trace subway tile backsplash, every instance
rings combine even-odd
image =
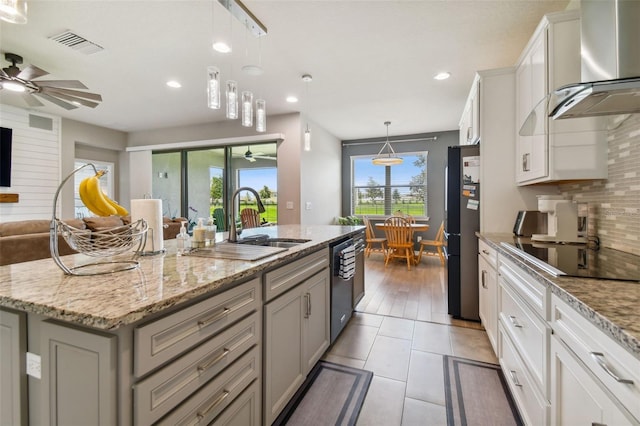
[[[604,180],[587,181],[580,183],[560,184],[559,188],[563,195],[570,196],[576,201],[582,203],[588,203],[589,213],[589,235],[597,235],[600,239],[601,245],[607,247],[633,254],[640,255],[640,114],[633,114],[616,127],[609,131],[608,142],[608,178]]]

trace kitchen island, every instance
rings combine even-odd
[[[240,237],[266,233],[271,238],[307,241],[270,256],[251,261],[176,255],[175,240],[166,242],[166,254],[139,257],[140,268],[110,274],[90,276],[66,276],[50,258],[0,267],[0,305],[6,342],[11,342],[11,368],[2,368],[3,400],[9,391],[14,398],[3,403],[3,417],[9,408],[12,418],[24,424],[52,424],[88,421],[93,424],[132,424],[182,421],[182,416],[211,420],[231,411],[247,414],[254,424],[262,424],[262,348],[269,344],[263,341],[263,308],[268,306],[266,295],[277,302],[277,287],[282,292],[316,284],[322,289],[320,305],[329,308],[329,244],[363,231],[359,226],[309,226],[287,225],[246,230]],[[83,255],[64,256],[66,265],[84,264],[91,260]],[[319,320],[328,339],[328,312],[319,313],[319,307],[314,313]],[[31,355],[29,363],[25,361],[25,351]],[[219,387],[220,395],[209,401]]]
[[[511,392],[526,424],[638,424],[640,420],[640,290],[640,282],[555,275],[542,264],[531,260],[504,243],[515,243],[512,234],[479,234],[480,258],[480,286],[481,300],[485,300],[483,324],[489,333],[495,333],[495,348]],[[517,242],[527,244],[531,239],[522,238]]]

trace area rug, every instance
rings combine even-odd
[[[374,373],[371,372],[324,361],[319,361],[309,374],[307,378],[298,391],[276,420],[272,425],[290,425],[294,426],[303,425],[355,425]]]
[[[451,356],[444,355],[444,372],[447,425],[524,425],[511,396],[506,382],[499,365],[487,363]]]

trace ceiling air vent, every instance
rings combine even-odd
[[[60,34],[49,37],[52,40],[69,47],[75,50],[88,55],[104,50],[104,48],[68,30]]]

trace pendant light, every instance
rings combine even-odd
[[[220,71],[217,67],[213,66],[209,66],[207,69],[208,75],[208,84],[207,88],[208,92],[208,107],[212,109],[220,109],[221,105],[220,100]]]
[[[262,99],[256,99],[256,132],[266,132],[266,101]]]
[[[226,117],[229,119],[238,119],[238,107],[237,86],[237,82],[233,80],[228,80],[226,83]]]
[[[311,133],[309,127],[308,120],[307,118],[306,130],[305,130],[303,139],[304,143],[303,147],[304,151],[311,151]],[[312,80],[312,76],[308,74],[302,75],[302,79],[305,84],[305,88],[307,101],[306,100],[307,110],[308,115],[309,96],[308,98],[308,85]]]
[[[248,91],[242,91],[242,118],[241,122],[242,126],[247,127],[253,127],[253,93]]]
[[[391,145],[389,141],[389,133],[388,129],[391,122],[387,121],[383,123],[387,129],[387,137],[385,143],[379,152],[376,157],[373,158],[372,163],[376,165],[380,165],[389,166],[395,165],[402,164],[403,159],[397,156]],[[384,154],[385,148],[388,148]]]
[[[27,5],[26,0],[0,0],[0,19],[7,22],[17,24],[27,24]]]

